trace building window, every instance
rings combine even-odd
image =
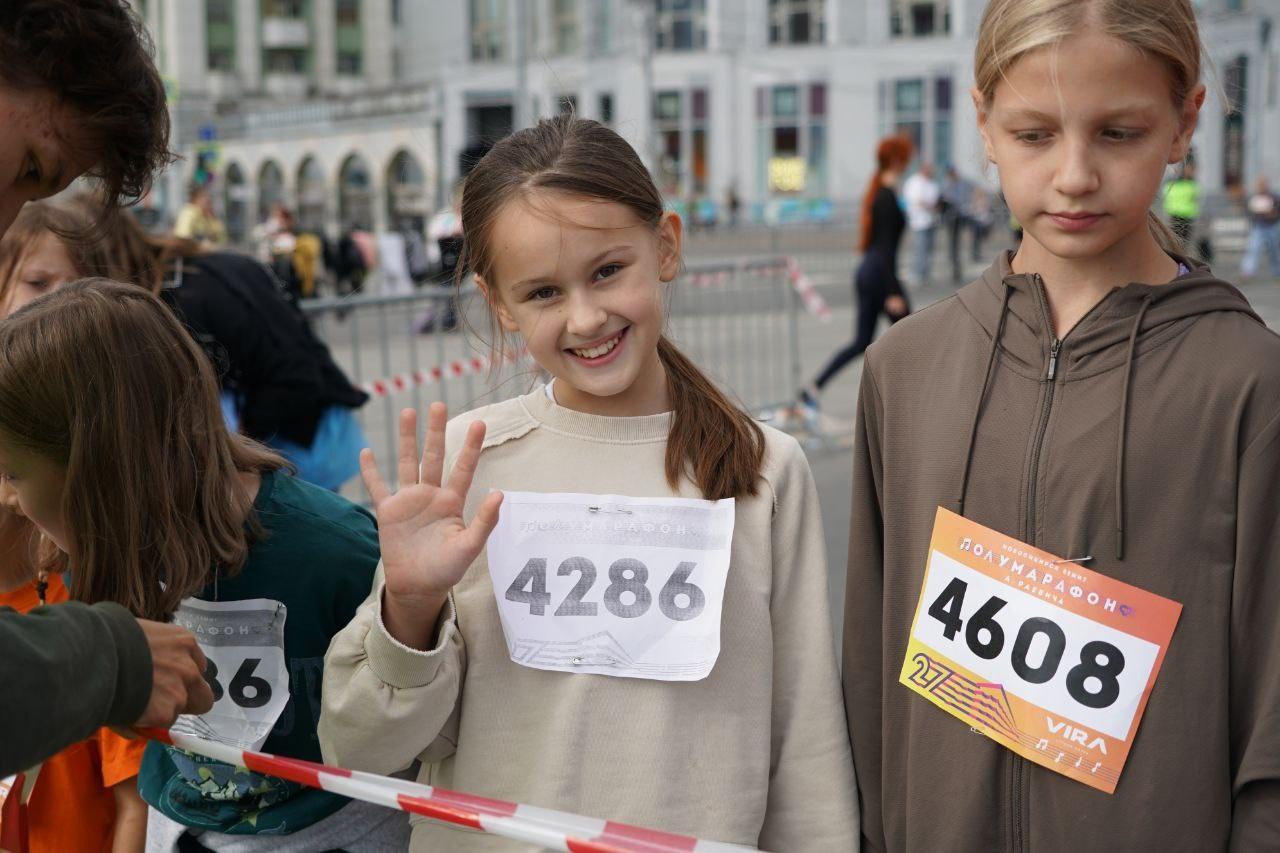
[[[785,44],[795,45],[812,44],[821,44],[824,40],[824,0],[769,0],[769,42],[776,45]]]
[[[1225,187],[1240,187],[1245,181],[1245,135],[1246,123],[1248,56],[1240,55],[1225,64],[1222,77],[1227,106],[1224,118],[1222,151],[1223,183]]]
[[[614,119],[614,102],[612,93],[601,93],[598,97],[598,119],[602,124],[612,127]]]
[[[612,0],[587,0],[591,4],[589,8],[589,38],[588,43],[592,56],[602,56],[608,54],[612,48],[612,23],[611,6]]]
[[[206,26],[206,67],[210,72],[229,72],[234,70],[235,52],[234,0],[206,0],[205,8]]]
[[[507,56],[507,0],[470,0],[469,5],[470,14],[471,58],[475,62],[502,61]]]
[[[306,17],[307,0],[262,0],[262,16],[270,18],[289,18],[298,19]]]
[[[289,74],[302,74],[308,71],[308,54],[305,49],[285,48],[272,48],[264,51],[264,71],[268,73]]]
[[[579,47],[579,34],[577,0],[553,0],[552,11],[552,25],[555,54],[564,55],[576,53]]]
[[[363,32],[361,27],[360,0],[335,0],[336,42],[336,69],[339,74],[348,75],[360,75],[363,70]]]
[[[358,27],[360,23],[360,0],[335,0],[335,14],[337,27]]]
[[[928,37],[948,34],[951,28],[950,15],[950,0],[891,0],[890,9],[890,34],[895,37],[912,38]]]
[[[880,130],[882,135],[897,133],[907,136],[913,142],[918,156],[922,161],[944,166],[951,164],[953,157],[953,82],[951,76],[940,76],[933,78],[910,78],[882,82],[880,86]]]
[[[827,88],[826,83],[817,82],[804,85],[786,85],[758,88],[756,93],[757,135],[757,186],[759,195],[789,195],[822,196],[827,192]]]
[[[705,49],[708,43],[706,5],[706,0],[656,0],[654,43],[658,50],[684,50]]]
[[[654,120],[659,152],[657,178],[660,190],[669,197],[680,197],[705,193],[709,183],[709,91],[703,87],[686,91],[672,90],[657,92],[654,101]]]

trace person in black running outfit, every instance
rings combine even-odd
[[[908,315],[910,308],[897,275],[897,252],[907,223],[894,188],[915,153],[912,142],[904,136],[891,136],[880,141],[877,150],[877,167],[863,201],[860,228],[859,250],[865,253],[853,279],[857,310],[855,336],[852,342],[834,354],[812,384],[800,392],[800,400],[808,415],[817,415],[817,397],[825,385],[850,362],[863,353],[873,340],[879,318],[882,311],[893,323]]]

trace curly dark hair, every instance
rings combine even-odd
[[[124,0],[3,0],[0,4],[0,83],[23,91],[45,90],[79,115],[82,127],[100,148],[97,164],[88,173],[101,181],[106,200],[113,205],[145,194],[155,173],[174,159],[169,147],[170,124],[163,83],[153,61],[153,45],[140,20]]]

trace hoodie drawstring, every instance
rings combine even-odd
[[[1120,410],[1116,458],[1116,487],[1115,491],[1116,513],[1116,559],[1119,561],[1124,559],[1125,502],[1124,481],[1126,455],[1126,437],[1129,396],[1132,379],[1132,369],[1136,354],[1136,341],[1143,320],[1151,304],[1152,294],[1148,293],[1144,297],[1136,315],[1129,337],[1126,362],[1124,372]]]
[[[992,339],[982,386],[975,411],[966,449],[958,502],[958,514],[964,516],[966,495],[977,433],[998,350],[1005,326],[1010,300],[1014,287],[1006,282],[996,331]]]

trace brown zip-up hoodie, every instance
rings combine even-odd
[[[985,275],[953,296],[899,323],[866,356],[856,436],[853,507],[843,658],[846,703],[861,796],[864,849],[893,851],[1280,850],[1280,457],[1280,338],[1266,328],[1239,291],[1201,267],[1164,286],[1132,284],[1114,290],[1059,342],[1053,339],[1042,282],[1035,275],[1015,275],[1004,255]],[[1021,759],[897,683],[921,585],[935,512],[939,505],[1066,558],[1091,556],[1090,568],[1183,604],[1182,613],[1117,789],[1111,796]]]

